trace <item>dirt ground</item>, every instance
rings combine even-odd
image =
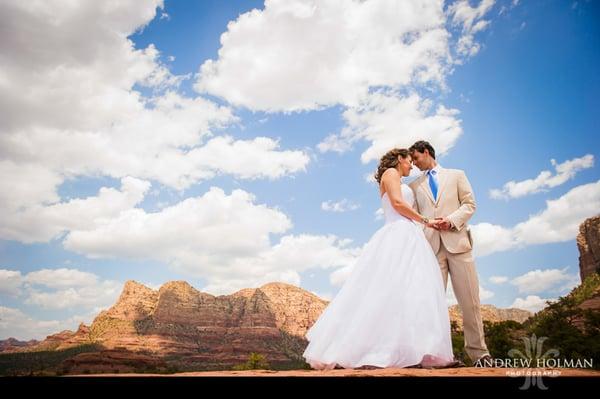
[[[436,369],[391,368],[366,370],[359,369],[311,370],[294,370],[284,371],[262,370],[230,371],[214,371],[192,372],[169,374],[109,374],[81,375],[87,377],[153,377],[158,376],[163,377],[167,376],[176,377],[229,377],[233,376],[246,377],[258,376],[263,377],[368,377],[430,377],[434,376],[453,377],[505,377],[509,376],[524,377],[527,372],[550,377],[566,376],[573,377],[600,377],[600,371],[584,369],[552,369],[486,368],[460,367],[462,368]]]

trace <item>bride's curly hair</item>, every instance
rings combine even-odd
[[[381,182],[381,178],[384,172],[389,168],[394,168],[399,164],[398,157],[399,155],[404,159],[410,155],[409,150],[405,149],[394,148],[381,157],[379,165],[376,172],[374,176],[375,180],[379,183]]]

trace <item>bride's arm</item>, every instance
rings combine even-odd
[[[393,168],[389,168],[382,174],[382,182],[390,200],[391,204],[397,212],[406,217],[421,223],[425,223],[426,219],[411,207],[402,197],[401,184],[401,177],[398,171]],[[430,227],[431,223],[426,224]]]

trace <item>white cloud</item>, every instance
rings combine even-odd
[[[526,221],[515,226],[514,232],[518,242],[528,245],[568,241],[574,239],[578,233],[580,224],[588,217],[595,216],[600,212],[600,181],[578,186],[557,199],[546,201],[546,210],[532,216]]]
[[[273,179],[300,171],[305,171],[310,159],[308,155],[301,151],[279,151],[279,140],[263,137],[258,137],[251,140],[235,140],[229,136],[221,136],[210,140],[205,146],[190,151],[188,155],[192,164],[197,166],[211,177],[217,173],[229,174],[244,179],[268,178]]]
[[[62,178],[56,173],[49,170],[38,164],[32,163],[16,163],[8,159],[0,160],[0,207],[5,213],[7,209],[14,210],[20,207],[28,207],[33,205],[56,202],[60,199],[56,191],[56,187],[62,182]]]
[[[10,207],[11,202],[0,203],[0,208],[5,212],[4,217],[0,225],[0,238],[5,239],[17,240],[25,243],[46,242],[69,230],[84,230],[90,228],[104,219],[114,217],[124,210],[130,209],[143,200],[145,194],[150,188],[151,183],[131,177],[123,177],[121,181],[121,190],[104,187],[100,189],[98,195],[82,199],[73,199],[48,205],[32,205],[28,207]]]
[[[507,282],[509,280],[508,277],[504,276],[493,276],[489,278],[490,282],[494,283],[495,284],[503,284]]]
[[[448,7],[448,14],[452,19],[452,24],[462,27],[462,34],[458,41],[457,48],[458,54],[467,57],[475,55],[480,49],[480,45],[474,41],[474,34],[483,30],[489,25],[489,21],[481,19],[493,8],[495,0],[481,0],[476,7],[471,7],[468,0],[461,0],[455,2]]]
[[[222,264],[220,268],[211,271],[208,285],[202,288],[203,291],[218,294],[230,293],[245,287],[257,287],[270,281],[281,281],[299,286],[301,282],[300,272],[317,267],[325,269],[334,268],[343,268],[353,265],[362,248],[350,247],[350,240],[343,240],[333,235],[319,236],[303,234],[283,236],[278,244],[259,253],[254,256],[240,257],[234,260],[229,264]],[[205,273],[198,269],[193,270],[185,269],[189,273]]]
[[[279,149],[279,141],[265,137],[259,137],[249,140],[235,140],[229,136],[215,137],[201,145],[203,139],[211,135],[207,118],[220,118],[219,127],[234,120],[228,110],[216,106],[204,99],[186,99],[171,91],[155,101],[153,109],[141,109],[122,122],[115,122],[105,129],[90,131],[70,131],[42,128],[16,132],[1,136],[2,156],[16,160],[3,168],[17,169],[15,179],[22,179],[31,174],[37,180],[44,180],[48,174],[52,179],[42,186],[51,189],[64,179],[84,175],[102,174],[118,178],[128,175],[154,180],[181,191],[199,181],[209,179],[219,174],[229,174],[246,179],[267,177],[274,178],[304,170],[310,159],[307,154],[301,151]],[[28,175],[22,173],[23,166],[27,167]]]
[[[480,295],[480,299],[482,302],[487,300],[495,296],[495,293],[490,290],[485,289],[483,286],[481,286],[479,287]]]
[[[206,291],[217,293],[231,292],[241,288],[260,285],[272,281],[284,281],[294,284],[300,284],[298,272],[313,267],[329,268],[347,265],[354,259],[356,250],[348,245],[352,242],[334,236],[290,235],[281,237],[278,243],[272,244],[271,235],[284,233],[293,226],[289,218],[279,210],[255,204],[255,196],[243,190],[234,190],[229,196],[215,186],[201,197],[189,198],[170,206],[165,206],[158,212],[151,213],[136,207],[150,190],[150,183],[137,179],[124,177],[121,190],[102,188],[97,196],[55,204],[15,213],[14,220],[31,220],[31,223],[18,226],[21,240],[26,240],[36,236],[38,240],[50,239],[60,232],[64,233],[63,248],[95,258],[146,259],[164,262],[176,270],[197,277],[204,277],[208,283]],[[28,303],[58,308],[64,307],[71,303],[89,304],[106,294],[109,299],[115,290],[111,282],[94,283],[94,290],[89,283],[95,279],[94,275],[69,269],[37,271],[22,278],[31,285],[43,285],[61,289],[54,292],[41,291],[35,288],[29,290]],[[1,283],[5,291],[15,292],[12,275],[4,274]]]
[[[453,288],[452,283],[450,276],[449,275],[448,281],[448,285],[446,291],[446,302],[448,306],[450,306],[458,304]],[[491,291],[486,289],[480,285],[479,288],[479,295],[481,303],[485,303],[490,298],[494,297],[495,293]]]
[[[471,7],[468,0],[461,0],[453,3],[449,8],[449,12],[452,16],[452,21],[457,24],[461,24],[466,31],[476,26],[481,21],[480,19],[491,9],[495,2],[494,0],[481,0],[478,6],[474,7]]]
[[[278,140],[263,137],[247,140],[234,140],[229,136],[213,137],[215,132],[239,121],[231,109],[200,97],[189,97],[178,92],[180,83],[190,76],[174,76],[160,60],[161,54],[153,44],[138,50],[128,36],[152,21],[162,8],[162,0],[103,2],[67,2],[51,0],[43,2],[0,2],[1,64],[0,75],[0,212],[9,216],[0,222],[0,236],[30,242],[49,239],[59,232],[55,227],[65,221],[45,221],[54,227],[27,236],[39,212],[46,212],[42,217],[58,218],[47,213],[62,212],[63,205],[50,208],[43,205],[58,203],[57,189],[64,180],[88,176],[108,176],[119,179],[129,176],[156,181],[180,191],[199,181],[226,173],[245,179],[278,177],[304,170],[310,159],[303,151],[280,151]],[[24,218],[24,228],[20,224],[20,218]],[[143,95],[139,87],[147,89]]]
[[[335,269],[330,275],[330,283],[334,286],[342,286],[349,276],[354,268],[353,264]]]
[[[490,290],[485,289],[483,286],[480,286],[479,289],[480,295],[480,299],[482,302],[486,301],[491,298],[495,296],[495,293]]]
[[[446,302],[448,306],[456,305],[458,302],[454,293],[450,279],[448,282],[448,286],[446,290]]]
[[[582,157],[569,160],[559,164],[554,159],[550,160],[555,169],[556,174],[546,170],[542,171],[535,179],[529,179],[517,182],[515,181],[510,181],[505,184],[502,189],[494,189],[490,190],[490,197],[496,199],[505,199],[518,198],[549,189],[563,184],[574,177],[580,171],[594,166],[594,156],[589,154]]]
[[[519,0],[513,0],[510,4],[504,5],[501,6],[499,10],[498,15],[502,15],[506,13],[514,8],[519,4]]]
[[[24,304],[37,306],[43,309],[56,310],[75,310],[82,312],[61,320],[38,320],[24,313],[19,309],[0,306],[0,339],[11,337],[24,340],[35,339],[42,339],[49,335],[67,329],[74,331],[80,323],[90,324],[93,319],[100,311],[113,305],[117,299],[122,289],[122,283],[110,280],[102,280],[95,274],[74,269],[58,268],[56,269],[42,269],[22,275],[20,271],[8,270],[0,270],[0,294],[5,295],[18,296],[23,299]]]
[[[485,223],[481,223],[471,226],[474,239],[474,250],[477,256],[483,256],[496,252],[538,244],[562,242],[575,239],[580,225],[587,218],[597,215],[600,208],[600,181],[578,186],[557,199],[546,201],[546,208],[537,214],[530,216],[528,220],[520,223],[511,228]]]
[[[227,32],[222,35],[218,59],[208,60],[201,66],[195,86],[197,90],[225,98],[229,103],[254,110],[277,111],[296,111],[317,109],[338,104],[353,106],[367,93],[370,87],[385,86],[395,87],[408,85],[414,82],[443,84],[446,66],[449,57],[448,40],[442,1],[374,1],[352,2],[341,0],[266,0],[264,10],[253,10],[239,16],[237,20],[229,23]]]
[[[374,173],[372,172],[368,172],[370,173],[365,173],[363,176],[364,181],[370,184],[372,184],[377,183],[374,177]]]
[[[58,332],[61,324],[58,320],[36,320],[25,314],[20,309],[11,308],[0,306],[0,339],[5,339],[11,337],[24,340],[35,339],[39,340],[44,338],[48,335]]]
[[[86,309],[107,308],[114,304],[122,290],[123,284],[120,282],[109,280],[105,280],[93,285],[87,285],[64,288],[52,291],[44,291],[33,288],[29,289],[25,303],[38,306],[45,309],[65,309],[82,308]],[[59,279],[61,274],[57,273]]]
[[[251,193],[238,189],[227,195],[219,187],[212,187],[203,196],[188,198],[174,205],[163,208],[160,212],[148,213],[140,208],[129,209],[114,218],[105,220],[94,229],[70,231],[64,242],[66,248],[86,255],[92,258],[117,257],[146,259],[151,256],[169,259],[189,256],[198,265],[206,264],[206,268],[228,262],[223,256],[228,253],[230,257],[251,254],[269,247],[269,234],[283,233],[293,225],[286,215],[267,206],[254,204],[255,197]]]
[[[35,305],[47,309],[72,309],[77,308],[92,309],[112,306],[122,289],[122,283],[111,280],[100,280],[98,276],[92,273],[81,271],[77,269],[58,268],[56,269],[42,269],[22,275],[20,271],[8,270],[0,270],[0,294],[16,296],[23,296],[26,304]]]
[[[546,301],[553,301],[556,299],[549,299],[541,298],[538,296],[533,295],[529,295],[525,298],[516,298],[510,307],[515,308],[526,310],[535,313],[541,310],[547,306]]]
[[[349,150],[355,142],[363,139],[371,144],[361,155],[361,162],[366,163],[378,159],[392,147],[407,148],[418,140],[428,140],[436,149],[436,153],[442,154],[450,150],[462,134],[461,121],[457,118],[458,110],[452,109],[439,105],[434,109],[431,101],[422,99],[418,94],[414,93],[404,97],[396,93],[378,91],[367,95],[359,106],[347,109],[343,114],[346,124],[341,133],[328,136],[317,146],[321,152],[333,151],[342,152]]]
[[[267,251],[260,254],[256,261],[257,265],[266,265],[262,267],[280,268],[285,267],[291,268],[297,271],[303,271],[315,267],[325,268],[325,269],[353,264],[361,248],[350,247],[352,240],[339,238],[334,235],[317,235],[301,234],[283,236],[278,243]]]
[[[102,187],[97,196],[53,203],[58,197],[55,188],[45,187],[37,192],[26,189],[24,184],[17,186],[13,192],[8,186],[0,197],[0,207],[4,212],[4,217],[0,225],[0,238],[20,241],[25,243],[46,242],[68,231],[84,231],[92,228],[105,219],[117,217],[121,212],[132,209],[141,202],[150,188],[149,182],[127,176],[121,179],[121,190]],[[253,176],[257,173],[265,173],[264,177],[276,178],[280,176],[291,168],[304,162],[302,154],[295,158],[285,156],[278,162],[270,163],[271,158],[269,152],[278,144],[270,139],[258,138],[245,144],[240,142],[232,143],[230,138],[221,137],[211,140],[206,146],[206,150],[192,151],[188,154],[202,162],[210,162],[224,171],[234,172],[243,177]],[[17,167],[12,162],[0,163],[0,175],[11,175]],[[243,150],[245,145],[255,148]],[[49,205],[35,204],[41,201]],[[230,153],[232,148],[237,154]],[[8,179],[7,184],[13,180]]]
[[[270,281],[282,281],[299,286],[301,281],[299,273],[314,267],[325,268],[342,267],[353,264],[357,257],[360,249],[348,246],[352,240],[338,238],[334,235],[320,236],[303,234],[283,236],[278,244],[252,257],[238,258],[229,265],[225,265],[211,274],[208,285],[203,287],[203,291],[222,294],[231,292],[247,287],[257,287]]]
[[[58,269],[43,269],[29,273],[25,276],[24,281],[33,285],[42,285],[51,288],[65,288],[87,286],[92,286],[97,283],[98,277],[94,274],[89,272],[85,272],[75,269],[60,268]]]
[[[382,208],[379,208],[375,213],[375,220],[383,220],[384,218],[384,212]]]
[[[540,269],[532,270],[511,280],[511,284],[517,286],[520,293],[539,293],[554,289],[554,291],[560,291],[569,290],[576,286],[579,282],[579,274],[573,274],[571,275],[567,273],[567,268],[562,269],[550,269],[542,270]]]
[[[93,318],[103,309],[95,308],[84,314],[72,316],[62,320],[38,320],[24,313],[19,309],[0,306],[0,339],[6,339],[12,337],[21,340],[27,340],[34,339],[41,340],[52,334],[65,330],[75,331],[80,323],[84,323],[88,325],[93,321]]]
[[[343,212],[352,211],[357,209],[361,206],[345,198],[340,201],[335,202],[331,201],[321,202],[321,209],[325,211],[338,212]]]
[[[42,2],[1,2],[0,7],[0,25],[2,29],[2,75],[7,77],[1,87],[0,101],[2,113],[0,125],[3,131],[42,125],[57,128],[72,128],[76,126],[83,130],[101,126],[116,116],[125,116],[138,107],[137,97],[129,89],[137,82],[161,84],[172,78],[156,61],[157,51],[153,46],[137,50],[127,36],[154,18],[157,6],[162,6],[162,0],[137,1],[133,0],[104,4],[96,2],[66,2],[49,0]]]
[[[163,284],[155,283],[151,283],[143,281],[142,280],[141,284],[147,287],[152,289],[153,290],[158,291],[162,285]]]
[[[103,258],[140,259],[161,261],[180,272],[207,280],[207,285],[203,290],[214,293],[224,293],[247,287],[256,286],[272,281],[283,281],[295,284],[300,284],[299,272],[314,267],[328,268],[348,265],[356,257],[356,249],[349,247],[350,241],[333,236],[297,235],[282,236],[277,244],[272,244],[271,236],[285,232],[293,226],[288,217],[280,211],[261,204],[255,204],[256,197],[243,190],[233,190],[229,196],[217,187],[213,187],[201,197],[188,198],[174,205],[166,207],[155,213],[149,213],[139,208],[126,209],[113,217],[100,220],[93,226],[85,230],[73,229],[68,232],[63,242],[65,248],[94,259]]]
[[[242,15],[228,25],[228,30],[222,35],[218,58],[206,61],[200,68],[195,86],[196,90],[225,98],[230,104],[270,112],[289,112],[320,109],[342,104],[347,125],[340,133],[329,135],[318,146],[320,151],[347,152],[360,139],[372,144],[361,156],[363,164],[378,158],[392,146],[408,146],[418,139],[430,140],[440,154],[446,153],[463,133],[457,110],[447,108],[415,94],[422,89],[432,92],[437,88],[446,89],[445,80],[455,64],[461,63],[461,57],[473,55],[479,48],[474,35],[488,26],[489,21],[482,19],[493,5],[493,1],[484,0],[474,9],[465,1],[454,3],[445,13],[443,0],[372,1],[352,2],[341,0],[266,0],[264,10],[253,10]],[[448,22],[460,26],[461,34],[456,44],[457,58],[452,55],[452,32],[447,29]]]
[[[0,295],[18,296],[21,292],[20,290],[22,283],[22,276],[20,271],[8,270],[4,269],[0,269]]]
[[[517,244],[514,234],[512,230],[501,226],[488,223],[478,223],[470,227],[473,237],[473,249],[476,256],[484,256],[496,252],[500,252],[514,248]]]
[[[331,292],[321,293],[313,291],[311,291],[312,293],[320,298],[325,300],[330,301],[332,300],[334,296]]]

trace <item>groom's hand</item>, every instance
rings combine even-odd
[[[452,228],[452,224],[451,223],[448,219],[444,218],[435,218],[434,224],[435,222],[438,230],[449,230]]]
[[[435,221],[431,221],[427,224],[426,225],[427,227],[432,228],[438,230],[439,230],[438,221],[434,220]]]

